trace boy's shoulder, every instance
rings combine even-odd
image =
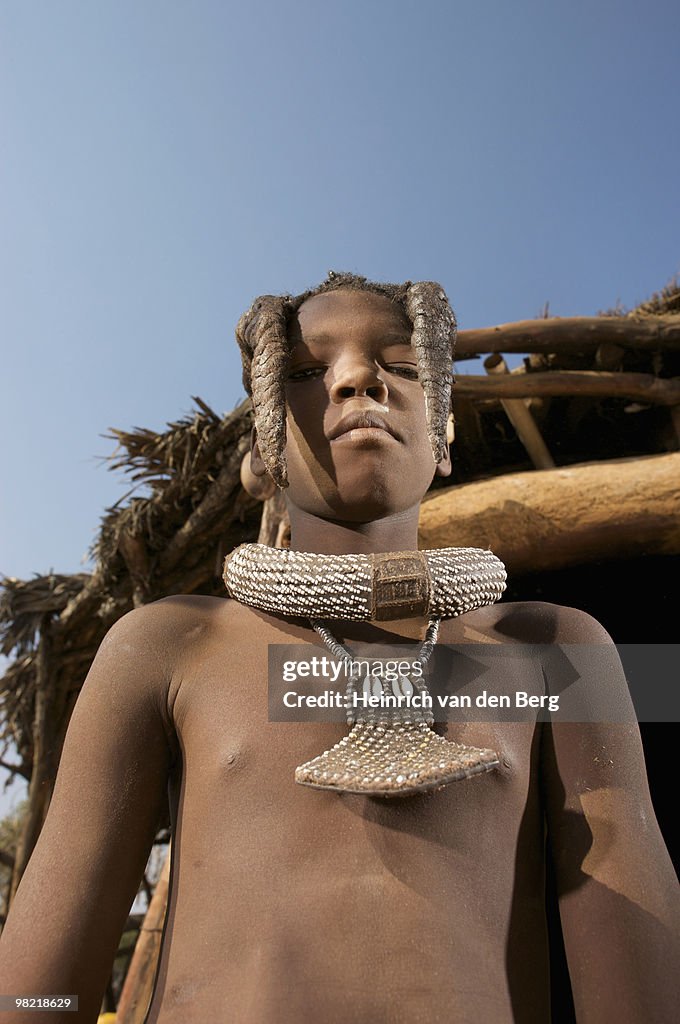
[[[230,598],[191,594],[177,594],[163,597],[132,610],[118,620],[114,628],[121,633],[123,627],[128,631],[145,637],[150,644],[156,641],[163,644],[168,652],[183,649],[193,641],[205,636],[211,629],[218,626],[222,630],[236,627],[241,613],[241,606]]]
[[[620,654],[613,639],[599,620],[582,609],[541,601],[499,603],[494,609],[496,637],[502,642],[519,643],[526,650],[536,644],[531,656],[538,655],[549,694],[560,694],[559,714],[552,724],[570,735],[577,723],[590,723],[587,728],[606,744],[614,724],[636,725],[636,716]]]
[[[542,644],[597,643],[613,644],[613,640],[602,624],[591,614],[581,609],[545,601],[499,602],[487,609],[490,614],[490,621],[495,632],[508,640]]]
[[[106,670],[108,688],[115,672],[116,685],[128,701],[133,695],[146,705],[158,708],[169,735],[172,731],[169,713],[183,678],[195,659],[200,656],[207,643],[218,635],[223,642],[243,634],[246,630],[239,604],[230,599],[199,595],[178,594],[164,597],[132,609],[115,622],[102,641],[97,658]]]
[[[267,614],[243,604],[227,596],[221,597],[191,594],[177,594],[161,598],[130,611],[115,624],[112,630],[129,633],[149,650],[163,650],[165,666],[171,673],[181,666],[186,656],[191,657],[193,652],[203,650],[207,641],[216,640],[221,644],[242,643],[245,636],[252,641],[263,640],[271,643],[274,624]]]

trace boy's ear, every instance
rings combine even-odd
[[[254,426],[251,431],[251,449],[243,458],[241,466],[241,483],[248,494],[258,500],[264,501],[271,497],[276,490],[276,485],[273,479],[269,476],[261,456],[257,439],[257,432]]]
[[[452,471],[452,463],[450,451],[447,449],[447,453],[443,459],[437,464],[435,472],[437,476],[446,477],[450,476]]]
[[[447,448],[447,452],[445,458],[438,463],[436,469],[436,475],[447,477],[452,473],[452,463],[450,449]],[[452,444],[455,436],[454,421],[453,414],[450,414],[447,423],[447,441],[450,446]]]
[[[250,467],[254,475],[259,477],[264,476],[267,472],[261,457],[257,436],[257,429],[254,425],[251,430],[250,441],[250,451],[249,455],[250,461]]]

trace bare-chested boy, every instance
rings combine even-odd
[[[443,643],[592,644],[608,650],[606,678],[595,679],[630,724],[447,723],[443,736],[498,752],[498,768],[431,792],[391,800],[305,788],[294,783],[294,768],[336,743],[348,731],[341,723],[270,723],[267,712],[267,645],[285,643],[321,644],[306,619],[261,611],[229,599],[177,595],[135,610],[111,628],[93,663],[71,721],[50,811],[1,937],[0,993],[78,993],[79,1013],[45,1013],[47,1020],[95,1022],[122,929],[142,874],[169,785],[174,830],[171,890],[159,970],[147,1019],[150,1024],[397,1024],[547,1022],[550,1016],[544,880],[546,847],[554,862],[564,940],[579,1024],[657,1024],[677,1019],[678,893],[650,801],[638,732],[616,650],[602,626],[582,611],[541,602],[492,604],[443,621],[439,638]],[[434,475],[450,473],[448,454],[434,466],[423,392],[404,306],[382,293],[335,278],[335,286],[306,298],[285,325],[291,347],[285,368],[287,501],[293,550],[334,554],[417,550],[418,506]],[[405,643],[410,651],[424,638],[425,615],[386,622],[336,622],[333,629],[342,640]],[[389,428],[352,426],[352,417],[380,408]],[[251,452],[254,473],[267,472],[257,439]],[[0,1018],[18,1024],[35,1016],[12,1012]]]

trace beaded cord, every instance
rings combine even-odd
[[[326,623],[317,619],[310,619],[310,624],[325,642],[329,649],[336,657],[352,661],[351,652],[334,637]],[[417,658],[424,666],[430,658],[438,637],[441,618],[431,616],[426,632],[425,638]]]
[[[380,715],[373,708],[369,708],[362,713],[355,715],[351,708],[353,694],[358,692],[358,685],[361,680],[361,671],[355,669],[350,676],[346,689],[346,704],[348,708],[347,721],[350,726],[357,721],[374,722],[385,719],[384,724],[389,724],[389,720],[384,714]],[[378,696],[374,691],[377,687],[384,696],[406,697],[412,690],[414,685],[400,676],[398,681],[390,684],[388,680],[376,678],[372,687],[370,677],[364,680],[363,689],[367,696]],[[354,664],[354,659],[350,651],[340,643],[323,621],[310,619],[310,624],[321,637],[334,655],[348,663]],[[438,636],[441,619],[436,617],[431,617],[421,649],[415,660],[419,661],[424,668],[431,656]],[[434,718],[430,711],[400,710],[399,720],[408,723],[415,719],[425,721],[429,725],[433,724]],[[422,677],[416,677],[415,686],[419,693],[430,696]]]

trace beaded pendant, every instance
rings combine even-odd
[[[359,674],[350,676],[346,691],[347,721],[352,730],[332,748],[296,768],[295,781],[300,784],[326,790],[384,797],[402,796],[433,789],[492,769],[500,763],[494,750],[473,747],[448,741],[433,731],[434,717],[427,705],[428,690],[421,675],[413,681],[401,675],[391,680],[372,675],[362,678]],[[312,624],[334,655],[352,659],[351,655],[333,636],[325,623],[312,620]],[[429,658],[436,642],[440,619],[432,619],[418,660],[424,665]]]

